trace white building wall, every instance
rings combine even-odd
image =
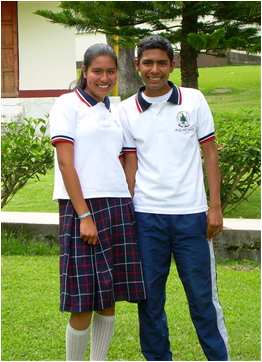
[[[61,25],[51,23],[46,19],[33,13],[39,9],[45,9],[56,10],[59,3],[53,1],[49,2],[33,1],[35,2],[18,1],[18,33],[19,55],[19,90],[68,89],[70,84],[76,77],[76,69],[75,62],[76,58],[75,39],[75,30],[67,28]]]
[[[98,33],[76,33],[75,37],[76,47],[76,61],[81,62],[83,61],[83,56],[87,48],[92,45],[98,43],[106,43],[106,37],[104,34],[100,33],[96,32]]]

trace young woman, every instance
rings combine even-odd
[[[61,310],[71,312],[71,316],[66,331],[66,360],[83,360],[88,341],[90,329],[92,329],[91,351],[90,360],[105,360],[110,340],[113,334],[114,314],[114,305],[116,301],[123,300],[137,302],[145,299],[145,291],[143,281],[141,264],[139,259],[135,235],[133,206],[120,159],[123,137],[121,128],[110,112],[110,102],[107,96],[115,85],[117,77],[117,59],[112,49],[106,44],[97,44],[88,48],[84,55],[84,61],[78,85],[74,91],[63,95],[57,99],[50,113],[50,126],[52,142],[56,149],[54,198],[59,201],[61,254],[60,258]]]

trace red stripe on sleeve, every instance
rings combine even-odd
[[[53,146],[56,146],[56,144],[61,143],[67,143],[74,144],[74,142],[69,140],[61,139],[57,139],[59,140],[55,140],[51,142]]]
[[[215,136],[212,136],[208,138],[203,140],[203,141],[200,142],[200,144],[208,143],[209,142],[215,140]]]
[[[136,149],[129,149],[127,150],[123,150],[123,153],[136,153]]]

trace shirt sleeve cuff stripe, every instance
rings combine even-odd
[[[215,136],[213,135],[208,137],[207,137],[201,140],[201,142],[199,139],[199,143],[201,144],[209,142],[215,140]]]
[[[200,138],[199,137],[199,142],[200,142],[205,139],[211,136],[214,136],[214,132],[210,132],[210,133]]]
[[[51,139],[51,141],[52,143],[57,141],[58,140],[66,140],[71,142],[74,143],[74,139],[72,137],[61,135],[55,135],[57,136],[53,136]]]
[[[136,152],[136,148],[126,148],[128,147],[122,149],[122,151],[123,153]]]
[[[74,141],[69,139],[57,138],[56,139],[52,139],[51,143],[53,144],[51,145],[55,145],[59,143],[67,143],[74,144]]]
[[[74,138],[71,137],[66,135],[56,135],[50,138],[53,140],[58,138],[67,139],[74,141]]]

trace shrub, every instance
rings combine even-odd
[[[36,236],[21,227],[17,228],[17,230],[12,230],[7,228],[3,225],[1,236],[1,249],[2,255],[21,255],[25,256],[45,255],[59,255],[59,245],[56,239],[50,237],[46,238],[40,235]]]
[[[222,176],[222,186],[221,195],[223,208],[228,210],[236,206],[240,201],[245,200],[254,192],[260,183],[260,121],[257,113],[250,111],[242,112],[238,114],[219,114],[216,118],[217,139],[219,146],[220,165]]]
[[[26,184],[29,179],[34,178],[39,179],[38,175],[45,175],[48,169],[53,167],[53,153],[49,138],[46,134],[47,128],[46,121],[42,119],[26,118],[21,122],[11,122],[2,125],[2,148],[1,152],[2,162],[2,169],[1,178],[2,188],[1,203],[3,207],[9,202],[16,192]]]

